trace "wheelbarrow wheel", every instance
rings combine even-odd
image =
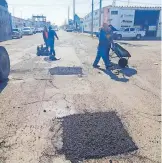
[[[125,68],[128,64],[128,60],[125,58],[120,58],[119,63],[118,61],[118,65],[122,68]]]
[[[5,48],[1,46],[0,47],[0,81],[4,81],[7,80],[10,72],[10,61],[9,56]]]

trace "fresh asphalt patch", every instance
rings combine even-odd
[[[98,113],[91,113],[72,115],[65,117],[62,118],[63,138],[62,137],[63,143],[62,149],[57,153],[65,154],[66,158],[72,162],[83,161],[81,160],[88,159],[96,159],[108,156],[112,156],[129,153],[130,152],[136,151],[138,148],[131,138],[128,133],[124,128],[122,123],[120,119],[115,112],[102,112]]]
[[[82,75],[83,73],[83,71],[81,67],[53,67],[55,68],[51,68],[49,71],[51,75]]]

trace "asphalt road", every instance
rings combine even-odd
[[[19,40],[18,39],[0,43],[5,46],[10,56],[11,62],[11,74],[7,83],[0,83],[0,163],[68,163],[74,152],[79,157],[83,156],[83,162],[90,163],[160,163],[161,159],[160,136],[161,115],[160,104],[160,66],[161,62],[160,55],[160,41],[120,41],[121,45],[130,52],[132,56],[129,60],[129,68],[123,70],[116,66],[112,70],[106,71],[103,70],[104,66],[101,61],[101,69],[93,69],[92,64],[95,57],[97,44],[97,39],[81,34],[59,31],[58,33],[60,40],[56,41],[56,53],[57,57],[62,59],[53,62],[49,60],[47,56],[36,57],[36,47],[44,42],[40,33],[32,36],[26,36]],[[115,147],[108,150],[109,144],[103,148],[104,144],[103,141],[111,144],[107,138],[114,139]],[[111,54],[111,62],[116,64],[118,60],[115,54]],[[115,143],[120,139],[125,141],[122,147],[122,143]],[[85,143],[84,147],[78,143]],[[109,130],[113,131],[108,134]],[[70,161],[75,162],[75,159]]]

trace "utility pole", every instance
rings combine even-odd
[[[68,6],[68,25],[69,23],[70,11],[70,6]]]
[[[15,10],[13,5],[12,10],[12,14],[14,17],[14,12]]]
[[[99,27],[101,27],[101,22],[102,10],[102,0],[100,0],[100,4],[99,13]]]
[[[112,6],[116,6],[116,0],[113,0]]]
[[[75,16],[75,0],[73,0],[73,18],[74,22],[73,20],[74,24],[75,26],[75,18],[74,20]]]
[[[91,12],[92,16],[91,29],[91,35],[93,38],[93,17],[94,13],[93,15],[94,7],[94,0],[92,0],[92,14]]]

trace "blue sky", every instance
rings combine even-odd
[[[52,21],[50,22],[60,25],[64,23],[68,16],[68,6],[70,6],[70,16],[72,19],[73,12],[72,8],[73,0],[24,0],[7,0],[7,1],[9,5],[9,11],[15,16],[25,18],[31,18],[32,14],[36,15],[39,14],[43,14],[47,16],[47,20]],[[76,12],[80,17],[84,17],[86,14],[90,12],[91,8],[91,0],[76,0]],[[137,6],[156,6],[161,3],[161,0],[135,0],[129,0],[130,1],[130,5],[132,6],[136,5]],[[129,4],[127,2],[128,0],[117,0],[117,5],[125,5]],[[103,0],[103,6],[111,5],[112,4],[112,0]],[[96,10],[99,6],[99,0],[94,0],[94,7]]]

